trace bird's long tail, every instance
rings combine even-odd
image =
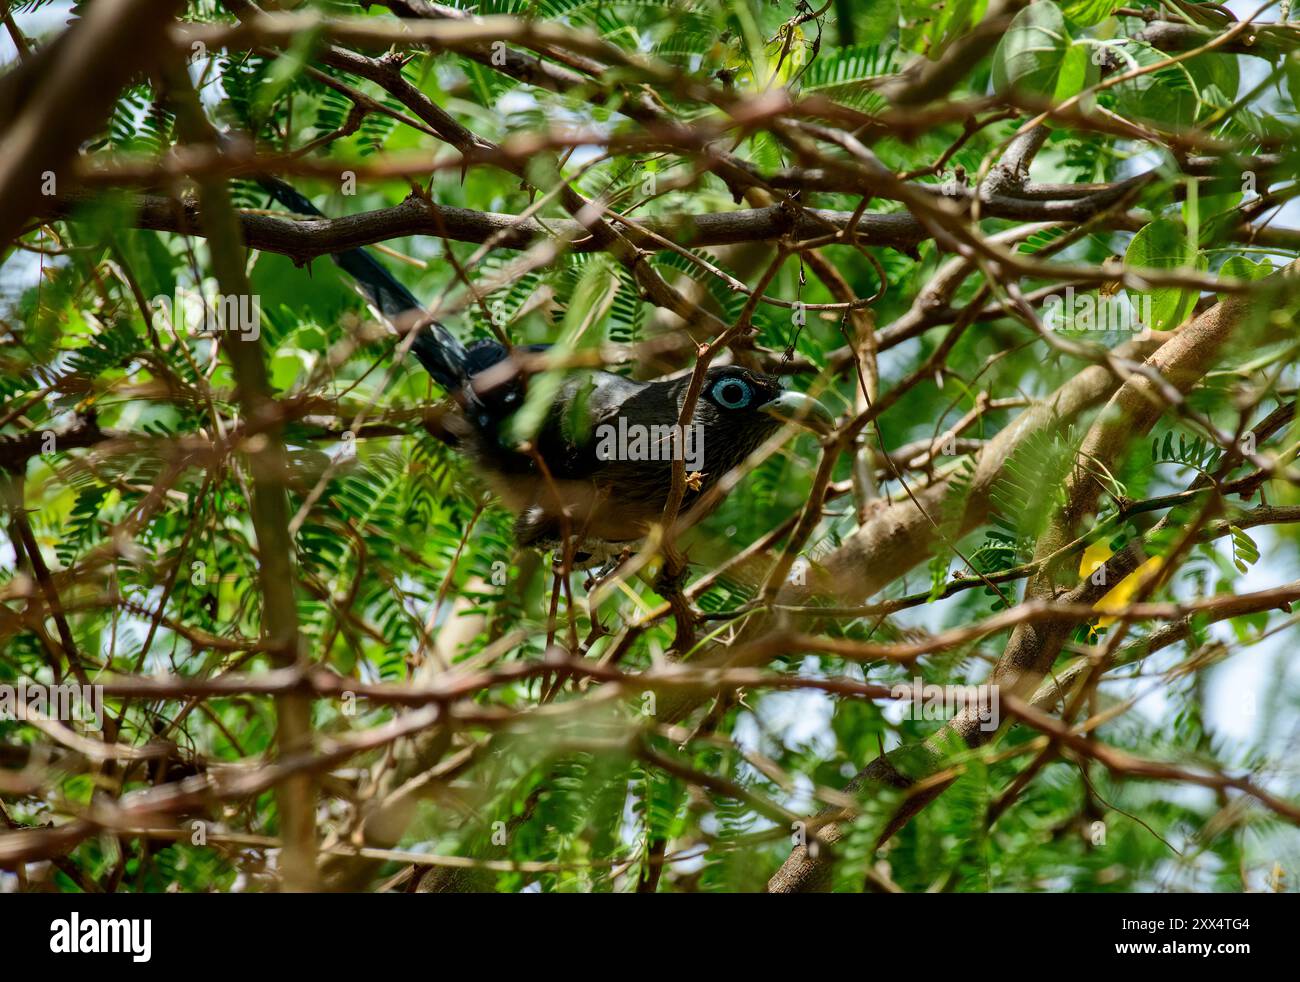
[[[424,309],[414,295],[391,274],[371,253],[360,247],[331,255],[338,266],[353,277],[366,300],[389,320],[395,321],[403,315]],[[469,358],[465,346],[444,326],[434,321],[419,329],[410,350],[434,379],[451,394],[460,393],[467,380]],[[279,204],[298,214],[325,217],[306,197],[285,182],[264,176],[257,181]]]

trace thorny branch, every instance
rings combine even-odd
[[[732,69],[707,76],[570,23],[477,15],[423,0],[387,0],[388,17],[330,17],[238,0],[227,22],[181,19],[178,5],[102,0],[54,42],[34,49],[6,18],[22,58],[0,79],[0,105],[15,119],[0,142],[0,222],[6,243],[54,257],[110,190],[135,229],[180,236],[197,271],[196,242],[224,295],[250,295],[248,249],[307,263],[334,252],[419,235],[438,240],[455,270],[437,316],[488,308],[484,298],[574,254],[602,254],[665,319],[657,338],[516,357],[528,373],[638,361],[691,374],[681,421],[691,421],[708,365],[731,361],[850,387],[846,416],[821,451],[802,507],[689,583],[692,531],[680,518],[687,473],[677,460],[662,529],[638,557],[578,597],[567,553],[552,590],[545,650],[525,657],[529,631],[474,621],[490,642],[458,661],[446,601],[485,503],[479,499],[444,568],[405,542],[396,551],[440,586],[428,611],[407,609],[407,587],[391,575],[385,585],[417,629],[411,677],[399,683],[364,677],[365,647],[388,639],[357,602],[373,545],[371,530],[328,515],[322,495],[345,461],[294,477],[290,447],[401,438],[416,428],[454,444],[440,408],[413,411],[327,386],[347,359],[394,340],[374,324],[349,323],[303,393],[275,394],[260,343],[226,335],[202,363],[172,323],[162,335],[125,253],[90,277],[105,302],[104,273],[125,282],[153,341],[149,382],[116,383],[118,396],[169,401],[205,418],[201,431],[173,436],[100,426],[95,407],[113,394],[74,369],[48,367],[34,388],[0,405],[0,468],[15,575],[0,583],[0,638],[34,637],[53,678],[99,684],[116,709],[99,739],[35,714],[41,745],[6,745],[0,793],[51,803],[58,774],[93,769],[107,787],[81,809],[56,801],[59,825],[22,829],[1,809],[0,865],[17,870],[50,858],[67,874],[77,845],[104,830],[144,844],[183,837],[183,820],[275,790],[280,826],[273,837],[223,827],[211,840],[233,854],[277,850],[281,889],[371,883],[383,862],[414,864],[423,890],[483,886],[482,874],[555,872],[620,863],[500,860],[482,849],[482,810],[492,803],[460,780],[473,768],[490,775],[531,740],[547,747],[526,760],[543,774],[567,754],[612,753],[704,795],[735,800],[776,826],[744,845],[775,839],[803,820],[814,841],[796,848],[768,885],[776,893],[828,888],[837,841],[886,788],[902,795],[878,834],[883,846],[963,772],[943,738],[956,733],[970,754],[1031,759],[999,797],[988,822],[997,822],[1046,764],[1063,756],[1125,778],[1188,783],[1244,796],[1293,823],[1300,808],[1253,777],[1143,758],[1101,742],[1117,710],[1079,715],[1116,670],[1198,636],[1203,624],[1281,610],[1300,598],[1300,585],[1187,597],[1171,588],[1173,570],[1196,545],[1300,521],[1295,505],[1269,503],[1261,489],[1296,485],[1289,319],[1296,314],[1295,266],[1259,281],[1207,270],[1186,255],[1153,263],[1081,261],[1089,241],[1140,232],[1182,201],[1181,233],[1199,226],[1198,203],[1236,190],[1244,172],[1261,181],[1260,195],[1217,216],[1218,244],[1294,255],[1300,231],[1274,222],[1293,190],[1284,138],[1195,122],[1176,128],[1118,115],[1096,98],[1212,54],[1279,60],[1300,48],[1300,28],[1240,20],[1216,29],[1122,8],[1160,59],[1101,64],[1101,78],[1055,102],[1018,92],[952,97],[1027,4],[1004,0],[941,49],[870,80],[871,100],[838,100],[806,82],[808,67],[775,84],[812,22],[816,59],[830,6],[800,9],[777,33],[777,57],[762,86],[737,87]],[[810,689],[845,700],[898,700],[867,672],[889,663],[924,669],[939,652],[975,651],[988,639],[1002,646],[990,671],[1008,716],[1041,736],[1009,751],[963,713],[922,744],[880,754],[844,789],[816,788],[824,812],[804,821],[791,806],[792,775],[749,754],[773,792],[698,765],[686,751],[712,746],[728,710],[753,691]],[[300,142],[290,120],[281,134],[218,132],[182,61],[197,47],[216,56],[278,58],[352,107],[338,127]],[[959,542],[996,516],[995,492],[1031,446],[1079,426],[1058,500],[1025,561],[990,571],[972,564]],[[492,141],[409,62],[468,62],[532,91],[602,108],[601,122],[553,122]],[[1180,291],[1194,300],[1182,318],[1112,348],[1063,338],[1044,323],[1044,306],[1066,290]],[[99,476],[132,507],[70,563],[50,563],[27,475],[50,461],[54,474]],[[256,630],[196,620],[173,602],[186,549],[246,549],[259,568]],[[347,175],[370,189],[398,179],[413,188],[402,203],[322,219],[233,205],[230,180],[268,175],[338,184]],[[1116,481],[1136,439],[1167,418],[1219,449],[1218,466],[1182,491],[1130,500]],[[150,155],[77,147],[104,127],[119,90],[143,76],[175,119],[178,142]],[[1039,182],[1032,168],[1055,134],[1068,131],[1161,160],[1107,182]],[[758,345],[760,309],[842,319],[844,344],[820,358]],[[980,377],[1022,347],[1072,366],[1056,389],[991,397]],[[396,849],[424,798],[463,818],[467,856],[433,856]],[[81,622],[105,612],[144,620],[149,630],[132,672],[76,639]],[[674,178],[634,199],[614,183],[592,194],[578,150],[616,161],[668,160]],[[439,180],[507,176],[531,202],[513,214],[438,203]],[[889,619],[984,588],[1007,608],[919,636]],[[961,390],[923,438],[890,448],[883,425],[952,379]],[[403,128],[420,146],[343,163],[328,155],[376,116]],[[213,707],[275,705],[275,749],[245,754]],[[1101,647],[1072,641],[1109,592],[1155,556],[1170,566],[1104,612],[1119,627]],[[174,505],[193,516],[176,555],[152,560],[138,541]],[[647,843],[650,888],[676,860],[741,845],[704,835],[690,843]],[[342,529],[338,579],[299,568],[317,522]],[[877,327],[896,266],[890,254],[926,263],[910,303]],[[1084,551],[1141,516],[1164,514],[1085,577],[1076,571]],[[213,760],[187,742],[190,714],[205,714],[237,750],[237,762]],[[639,572],[661,561],[657,596],[607,619],[608,598],[635,594]],[[358,700],[372,715],[317,732],[312,708]],[[962,347],[986,327],[1001,347],[970,373],[953,368]],[[215,487],[241,489],[252,541],[226,525]],[[784,660],[810,654],[861,667],[861,676],[794,672]],[[718,484],[719,497],[787,448],[782,434]],[[167,587],[152,600],[120,595],[123,562]],[[888,165],[890,141],[913,146],[944,140],[919,167]],[[719,612],[701,603],[712,587],[747,583],[751,599]],[[304,632],[300,613],[309,602],[329,611],[328,644]],[[1221,366],[1238,345],[1285,351],[1248,368]],[[533,817],[546,782],[521,790],[510,833]],[[989,134],[995,149],[972,176],[952,163]],[[926,560],[943,564],[929,590],[908,590],[907,573]],[[140,670],[164,637],[174,644],[165,677]],[[56,427],[38,413],[45,399],[79,397]],[[653,261],[666,254],[691,268],[712,295]],[[856,292],[847,270],[868,262],[880,290]],[[344,804],[349,821],[326,835],[320,804]],[[756,163],[740,148],[761,135],[779,162]],[[1237,386],[1214,412],[1200,399],[1224,378]],[[149,732],[132,713],[183,706]],[[802,302],[805,267],[832,300]],[[853,500],[852,526],[828,535],[844,499]],[[647,722],[623,712],[649,695],[658,707]],[[131,455],[159,464],[141,476],[118,466]],[[483,259],[506,249],[523,254],[503,271]],[[900,889],[872,864],[865,874],[878,889]],[[332,657],[335,643],[351,654],[352,677]],[[1189,523],[1172,551],[1166,536],[1179,519]],[[462,264],[452,243],[482,246]],[[568,632],[556,629],[562,583]],[[914,358],[896,374],[881,356]],[[58,192],[33,192],[48,170]],[[178,649],[201,657],[176,671]],[[716,296],[744,297],[729,315]],[[971,568],[947,578],[950,556]],[[800,297],[786,295],[797,265]],[[514,325],[491,323],[508,343]]]

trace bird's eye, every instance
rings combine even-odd
[[[750,387],[745,381],[733,378],[723,380],[716,384],[713,390],[713,398],[721,407],[729,409],[740,409],[746,407],[752,399],[752,392]]]

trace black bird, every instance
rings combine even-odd
[[[733,366],[708,368],[691,425],[682,431],[677,426],[690,378],[641,383],[606,371],[578,370],[566,375],[527,452],[506,437],[507,423],[524,402],[529,382],[505,346],[494,340],[478,340],[466,347],[441,324],[424,319],[409,349],[460,408],[449,427],[507,507],[516,514],[515,533],[519,544],[545,550],[561,547],[565,533],[575,538],[574,564],[585,567],[615,557],[644,538],[659,519],[671,492],[674,455],[686,460],[688,479],[680,513],[690,521],[698,520],[709,503],[703,495],[787,421],[826,435],[834,427],[834,417],[821,403],[801,393],[783,390],[776,377]],[[336,263],[354,278],[366,299],[393,323],[416,323],[425,309],[367,250],[354,249],[332,255]],[[299,214],[322,215],[309,200],[285,183],[267,178],[260,183],[281,204]]]

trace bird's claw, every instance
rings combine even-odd
[[[584,589],[589,593],[600,583],[614,574],[626,563],[632,554],[631,548],[625,548],[621,553],[610,559],[588,577],[584,583]]]

